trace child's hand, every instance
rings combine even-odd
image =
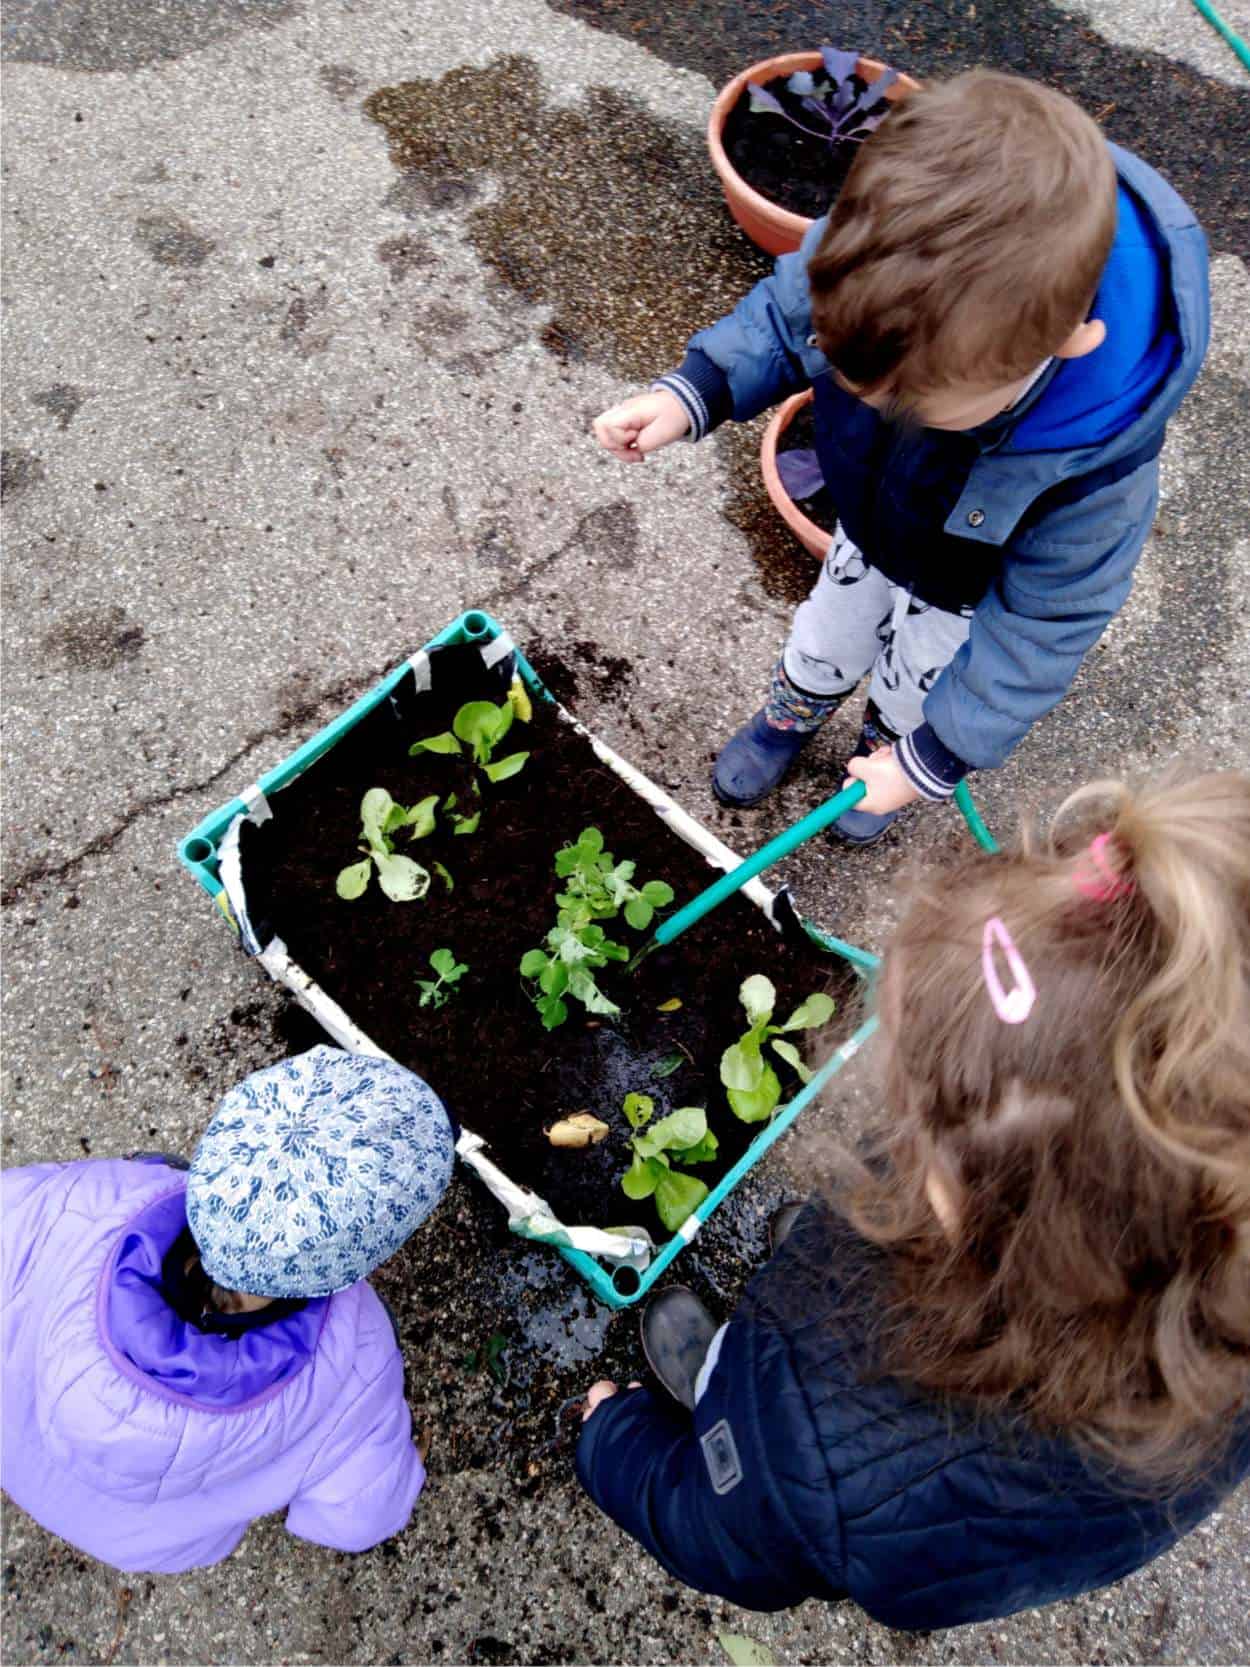
[[[593,431],[599,443],[615,457],[624,462],[642,462],[647,455],[682,437],[690,427],[688,415],[674,394],[658,390],[635,396],[605,411],[593,423]]]
[[[615,1395],[618,1391],[618,1385],[611,1380],[598,1380],[587,1390],[582,1415],[582,1422],[586,1421],[603,1401]],[[641,1388],[641,1383],[635,1380],[626,1385],[630,1389]]]
[[[892,748],[884,745],[868,756],[852,759],[847,766],[848,775],[842,786],[850,786],[852,778],[862,780],[867,786],[866,797],[857,804],[856,809],[874,815],[884,815],[902,808],[921,796],[893,758]]]

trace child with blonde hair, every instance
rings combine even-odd
[[[644,1349],[673,1400],[604,1383],[592,1389],[578,1454],[579,1475],[595,1500],[683,1581],[750,1607],[770,1609],[849,1594],[885,1625],[928,1629],[999,1617],[1116,1581],[1159,1554],[1205,1517],[1250,1469],[1250,777],[1229,771],[1150,785],[1095,784],[1066,801],[1046,841],[935,872],[918,887],[884,959],[878,991],[885,1072],[882,1135],[869,1152],[846,1163],[831,1194],[808,1203],[725,1327],[679,1286],[660,1293],[643,1318]]]

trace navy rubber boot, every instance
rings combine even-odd
[[[901,814],[901,809],[878,816],[858,809],[845,811],[831,826],[831,834],[844,843],[859,846],[871,844],[878,840]],[[867,757],[884,745],[890,744],[899,738],[876,718],[875,709],[870,709],[866,714],[858,741],[849,758]]]
[[[777,728],[766,721],[766,709],[761,709],[728,741],[718,756],[712,778],[713,791],[720,803],[737,808],[746,808],[759,802],[778,787],[813,732]]]

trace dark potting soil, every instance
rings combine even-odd
[[[841,190],[859,147],[859,141],[839,141],[831,144],[817,135],[804,133],[778,114],[751,111],[749,92],[745,89],[726,119],[721,141],[734,168],[753,189],[788,211],[814,219],[826,213]],[[800,97],[788,90],[787,77],[781,76],[762,83],[794,119],[810,129],[817,119],[804,109]],[[860,97],[867,85],[858,76],[851,78],[855,95]]]
[[[721,1144],[716,1161],[691,1170],[711,1187],[762,1127],[742,1124],[730,1112],[718,1074],[721,1053],[746,1027],[737,992],[745,976],[765,972],[777,987],[780,1020],[816,989],[833,994],[838,1009],[828,1034],[792,1037],[813,1058],[824,1057],[853,1026],[857,979],[847,964],[802,941],[785,941],[754,904],[735,897],[628,975],[622,962],[597,973],[600,987],[624,1009],[618,1020],[597,1020],[571,999],[568,1022],[545,1032],[517,968],[556,920],[554,854],[589,826],[598,826],[615,858],[637,860],[636,881],[667,879],[682,904],[710,883],[718,873],[666,826],[548,702],[536,701],[532,725],[515,724],[500,753],[529,748],[530,760],[519,776],[483,791],[481,824],[474,835],[455,836],[444,815],[430,837],[397,846],[428,868],[441,861],[454,878],[450,893],[436,873],[426,899],[406,904],[388,901],[373,877],[363,897],[347,902],[335,895],[336,873],[358,858],[361,798],[368,788],[382,785],[402,804],[454,790],[469,805],[471,768],[464,758],[406,754],[411,741],[449,728],[456,708],[474,693],[461,686],[452,698],[431,692],[411,697],[401,715],[386,701],[273,802],[275,819],[248,833],[243,852],[250,913],[271,923],[297,961],[376,1042],[431,1083],[458,1120],[490,1142],[490,1155],[513,1179],[538,1191],[563,1220],[604,1226],[639,1223],[666,1238],[651,1201],[631,1202],[620,1190],[631,1134],[620,1107],[631,1090],[654,1097],[657,1117],[681,1105],[703,1105]],[[470,969],[442,1008],[419,1007],[419,980],[432,977],[428,955],[445,945]],[[554,1149],[544,1133],[558,1117],[588,1110],[611,1126],[605,1141],[585,1150]],[[635,950],[648,937],[618,920],[604,923],[609,936]],[[800,1086],[789,1067],[777,1060],[786,1101]]]
[[[781,436],[778,445],[778,455],[793,450],[815,450],[814,420],[811,403],[800,409]],[[817,525],[829,531],[831,538],[837,519],[837,512],[830,489],[823,484],[816,493],[795,501],[805,514]]]

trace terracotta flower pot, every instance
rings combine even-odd
[[[763,83],[799,70],[817,71],[823,66],[819,51],[784,54],[756,63],[729,82],[717,96],[709,118],[707,140],[712,161],[721,183],[732,216],[753,242],[775,256],[796,250],[813,220],[784,209],[750,187],[735,170],[725,151],[722,138],[725,122],[749,82]],[[873,84],[888,67],[876,60],[860,57],[856,72],[866,84]],[[915,80],[903,74],[885,95],[893,103],[918,87]]]
[[[821,527],[802,512],[781,481],[776,462],[779,441],[798,413],[812,401],[813,395],[810,389],[789,398],[777,409],[767,427],[761,445],[761,470],[768,495],[787,525],[809,552],[819,560],[824,560],[834,529]]]

